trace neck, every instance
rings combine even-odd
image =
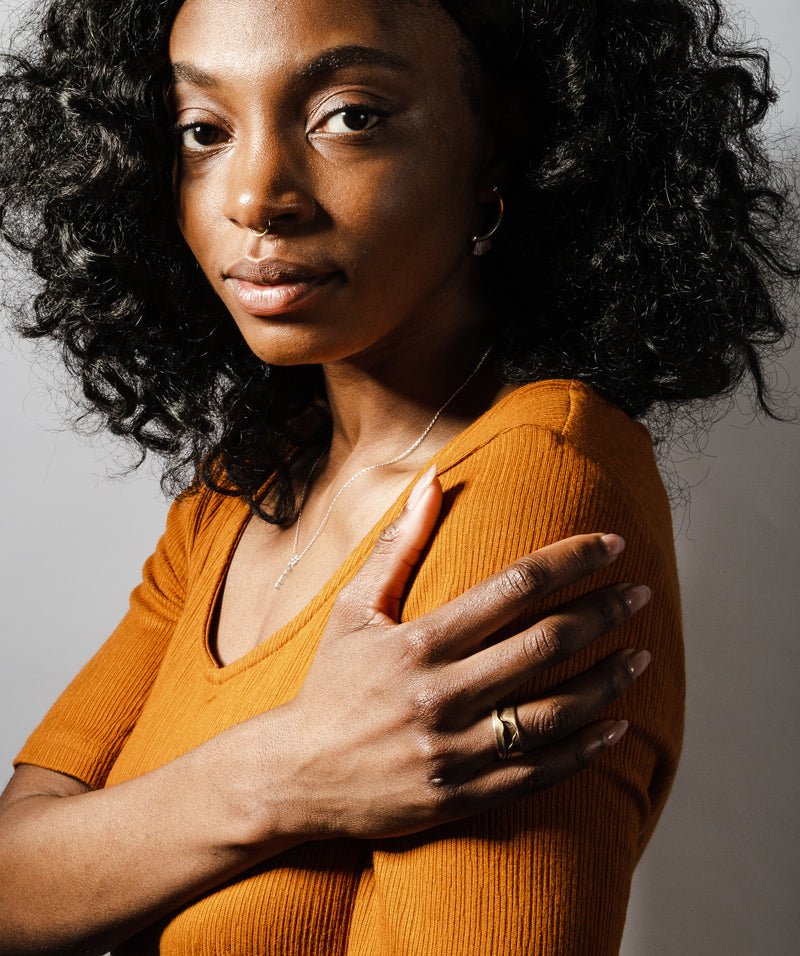
[[[328,462],[330,469],[362,467],[401,454],[419,438],[437,412],[447,403],[431,432],[421,444],[419,452],[409,456],[407,466],[414,470],[419,460],[427,460],[441,446],[493,403],[501,384],[493,379],[488,360],[452,401],[447,402],[472,374],[488,347],[485,335],[476,328],[461,331],[456,342],[445,336],[433,343],[428,335],[424,344],[409,339],[392,351],[391,358],[375,356],[360,360],[351,359],[323,366],[333,425],[332,441]]]

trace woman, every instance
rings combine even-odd
[[[146,4],[52,3],[33,62],[20,61],[5,78],[4,232],[46,279],[28,332],[61,340],[90,401],[115,431],[167,456],[173,478],[194,480],[175,505],[126,618],[25,744],[3,803],[3,946],[7,952],[322,953],[613,953],[619,946],[631,873],[664,805],[680,750],[683,683],[678,599],[669,514],[647,431],[633,420],[655,405],[717,395],[749,372],[763,396],[759,348],[784,332],[763,272],[791,275],[775,244],[782,197],[770,187],[751,131],[770,97],[768,81],[683,3],[588,5],[291,0],[192,0]],[[568,780],[568,773],[620,740],[626,743]]]

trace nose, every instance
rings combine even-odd
[[[314,218],[316,206],[298,150],[272,136],[268,145],[262,137],[251,143],[239,142],[230,158],[224,213],[228,219],[244,229],[257,233],[269,228],[270,233],[305,224]]]

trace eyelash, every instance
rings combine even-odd
[[[210,123],[194,122],[193,123],[175,124],[172,128],[172,133],[179,145],[183,145],[184,135],[191,130],[203,129],[212,130],[223,132],[222,128]],[[215,148],[216,144],[204,146],[197,148],[187,148],[187,152],[201,152]]]
[[[389,114],[385,111],[374,108],[367,108],[359,104],[343,105],[322,117],[321,125],[338,116],[348,113],[363,114],[376,121],[363,130],[354,130],[347,132],[322,133],[331,137],[343,137],[362,140],[370,136],[375,129],[381,125],[381,121]],[[199,129],[214,130],[224,133],[224,129],[212,123],[197,122],[175,124],[172,128],[172,133],[180,145],[183,141],[186,132]],[[186,147],[188,152],[201,153],[215,148],[220,144],[212,144],[193,148]]]
[[[346,133],[332,133],[326,134],[332,136],[346,136],[351,137],[355,136],[361,138],[372,132],[381,122],[388,115],[386,111],[374,108],[365,107],[359,104],[352,104],[342,106],[330,112],[323,117],[323,123],[327,122],[336,117],[348,113],[363,114],[377,121],[363,130],[351,130]]]

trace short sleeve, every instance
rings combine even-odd
[[[108,639],[78,674],[55,702],[14,760],[14,765],[28,763],[69,775],[81,780],[94,789],[102,787],[110,769],[137,720],[154,681],[175,625],[183,609],[189,568],[189,554],[202,497],[200,493],[175,500],[169,509],[165,530],[154,552],[145,563],[141,582],[132,593],[128,612]]]
[[[683,729],[684,680],[680,606],[669,506],[643,429],[625,418],[632,442],[618,436],[614,455],[598,446],[598,456],[562,432],[523,426],[501,433],[442,476],[447,512],[410,593],[404,617],[413,618],[450,599],[523,554],[571,534],[614,531],[625,536],[627,548],[618,562],[586,581],[555,596],[539,609],[604,584],[623,581],[650,585],[654,597],[644,610],[571,660],[531,679],[518,691],[517,702],[535,699],[620,648],[647,648],[653,664],[625,695],[597,717],[627,718],[631,726],[625,738],[590,768],[554,787],[480,815],[408,837],[373,843],[372,866],[363,873],[354,912],[348,956],[438,956],[443,953],[555,956],[617,954],[620,945],[633,870],[663,808],[676,769]],[[534,619],[530,613],[502,633],[515,633]]]

